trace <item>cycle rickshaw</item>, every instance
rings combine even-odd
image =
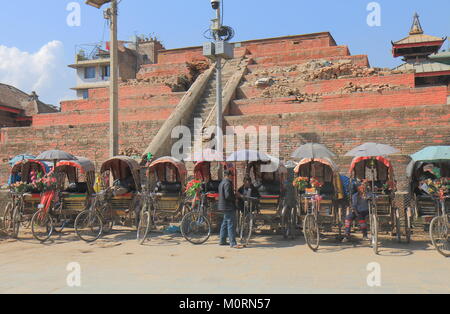
[[[141,244],[145,241],[152,226],[165,225],[180,221],[188,209],[185,205],[185,199],[184,190],[187,173],[185,165],[183,162],[175,158],[166,156],[158,159],[149,164],[147,172],[148,183],[141,195],[141,210],[139,222],[137,238]]]
[[[205,243],[210,237],[212,230],[212,226],[218,226],[220,214],[217,210],[217,206],[219,194],[219,186],[221,182],[223,170],[234,170],[233,164],[224,162],[198,161],[194,167],[194,180],[188,183],[187,188],[188,197],[192,197],[191,208],[184,216],[181,223],[181,231],[186,240],[193,244],[197,245]]]
[[[68,226],[73,224],[78,214],[88,208],[90,199],[94,192],[95,176],[95,166],[89,159],[79,157],[75,160],[57,162],[53,170],[43,180],[44,183],[39,206],[39,210],[34,214],[31,222],[31,226],[33,235],[37,240],[43,243],[49,239],[54,232],[60,233]]]
[[[401,241],[401,235],[400,210],[394,204],[396,188],[396,184],[393,165],[386,157],[380,156],[375,157],[355,157],[352,162],[350,168],[350,175],[351,179],[350,190],[350,196],[357,192],[353,182],[365,183],[372,196],[369,205],[369,215],[371,239],[374,252],[378,255],[379,245],[378,237],[380,232],[387,232],[396,237],[399,242]],[[407,231],[407,234],[411,232]]]
[[[102,190],[93,196],[89,208],[78,215],[75,221],[75,230],[80,239],[86,242],[93,242],[100,238],[104,233],[109,233],[115,225],[137,225],[139,194],[142,190],[141,182],[140,169],[138,162],[131,158],[126,156],[116,156],[106,161],[102,164],[100,172],[102,184]]]
[[[294,170],[297,177],[294,181],[294,185],[297,191],[297,206],[296,220],[303,220],[303,230],[307,244],[313,251],[317,251],[320,245],[320,238],[322,233],[331,233],[337,229],[338,239],[342,239],[342,233],[346,204],[343,186],[337,165],[329,158],[313,159],[307,158],[300,161]]]
[[[6,233],[14,238],[18,237],[20,226],[22,225],[26,228],[28,228],[33,215],[37,211],[40,200],[40,195],[41,191],[36,183],[49,172],[51,168],[50,164],[46,162],[32,159],[25,159],[15,163],[12,167],[9,181],[10,193],[10,200],[6,206],[3,218],[3,227]]]
[[[252,219],[245,219],[246,212],[241,213],[245,216],[240,221],[240,229],[246,230],[246,226],[242,226],[242,221],[249,221],[252,226],[270,226],[271,230],[281,231],[286,239],[290,234],[294,232],[292,220],[292,209],[285,206],[285,184],[288,174],[287,169],[278,159],[268,156],[270,160],[266,161],[261,160],[257,161],[252,161],[247,164],[246,171],[246,177],[250,177],[259,195],[259,199],[257,203],[256,210],[252,210],[247,213],[252,215]],[[247,234],[246,237],[250,238]]]
[[[407,169],[407,176],[409,179],[409,188],[411,204],[407,207],[407,211],[410,217],[414,217],[416,222],[423,224],[425,231],[429,230],[431,240],[439,253],[447,257],[450,256],[449,222],[450,208],[450,201],[449,197],[450,187],[450,159],[443,159],[412,160]],[[431,173],[433,169],[439,169],[438,177]],[[425,168],[431,168],[426,172]],[[412,223],[410,218],[410,224]]]

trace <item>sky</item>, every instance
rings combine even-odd
[[[446,0],[380,0],[376,1],[362,0],[277,0],[224,0],[224,24],[234,27],[236,34],[233,42],[254,39],[330,31],[338,45],[348,45],[352,54],[368,54],[371,66],[392,68],[400,64],[401,60],[392,58],[390,42],[407,37],[414,12],[418,12],[426,34],[444,37],[450,34],[450,1]],[[86,5],[83,0],[23,0],[19,1],[3,1],[0,11],[0,82],[16,86],[28,93],[36,91],[42,101],[56,105],[62,100],[75,98],[75,93],[69,89],[75,85],[75,72],[66,65],[73,63],[77,45],[106,41],[109,37],[102,11]],[[203,34],[208,28],[214,15],[209,0],[122,0],[119,6],[119,39],[126,40],[137,34],[156,35],[168,49],[201,45],[205,40]],[[380,6],[380,19],[369,19],[380,24],[369,26],[367,20],[369,15],[374,14],[373,7],[367,8],[373,1]],[[79,4],[79,26],[72,24],[78,19],[67,19],[77,11],[75,4]],[[444,48],[450,48],[447,41]]]

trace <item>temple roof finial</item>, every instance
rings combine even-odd
[[[417,12],[414,14],[413,23],[409,34],[412,35],[424,34],[424,32],[421,25],[418,13]]]

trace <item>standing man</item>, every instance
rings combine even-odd
[[[232,184],[233,174],[231,170],[225,170],[223,179],[219,186],[219,195],[218,210],[223,212],[224,216],[220,232],[220,245],[224,246],[229,245],[233,248],[240,248],[242,247],[237,245],[235,233],[236,207],[236,200],[233,188],[233,182]],[[228,236],[230,243],[226,242]]]

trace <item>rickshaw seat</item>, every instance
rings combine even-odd
[[[276,183],[270,183],[264,182],[258,187],[258,191],[262,196],[266,195],[269,196],[271,195],[275,195],[279,196],[280,192],[280,184],[275,182]]]
[[[278,199],[280,196],[281,195],[261,195],[261,199]]]
[[[217,192],[217,194],[219,190],[219,186],[221,182],[219,181],[212,180],[212,181],[207,182],[205,188],[206,188],[206,192]]]
[[[65,192],[72,193],[86,193],[88,190],[87,183],[85,182],[79,182],[77,183],[71,184],[65,191]]]
[[[219,193],[207,193],[207,196],[208,198],[218,200],[219,196]]]
[[[182,184],[179,182],[159,182],[158,185],[157,190],[158,188],[158,192],[166,194],[167,193],[179,193],[182,189]]]
[[[129,200],[133,199],[134,195],[134,193],[128,193],[121,195],[117,196],[113,196],[113,199],[118,200]]]

